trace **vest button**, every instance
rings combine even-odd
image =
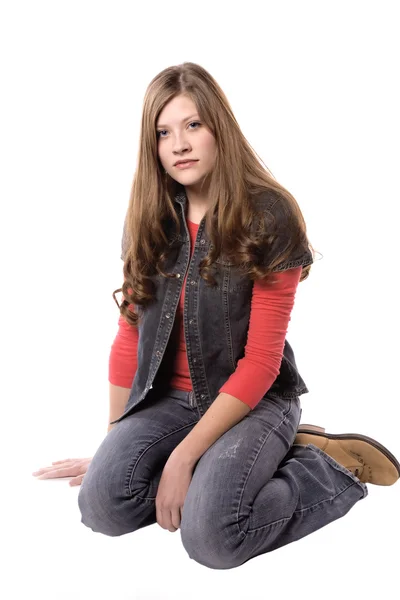
[[[194,322],[192,318],[190,321],[189,319],[189,324],[194,324],[192,323]]]
[[[166,314],[166,318],[170,318],[171,315],[168,313]]]
[[[189,283],[191,283],[191,285],[195,285],[197,283],[193,280]]]
[[[200,244],[205,244],[205,240],[203,239],[201,239]]]
[[[182,277],[181,276],[180,273],[177,273],[176,276],[178,278]]]
[[[202,398],[200,399],[204,399],[205,397],[205,396],[203,393],[200,397]]]

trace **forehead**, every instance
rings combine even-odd
[[[166,125],[179,125],[187,119],[198,115],[196,106],[192,100],[186,96],[177,96],[167,103],[159,114],[156,124],[157,126]]]

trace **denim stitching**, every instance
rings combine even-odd
[[[334,497],[323,500],[315,504],[304,509],[295,510],[292,516],[286,517],[283,518],[254,529],[250,529],[246,532],[246,535],[256,533],[269,527],[289,521],[293,516],[293,515],[303,513],[307,511],[311,510],[327,502],[330,502],[334,500],[343,493],[355,485],[358,485],[354,482],[338,493]]]
[[[307,266],[311,264],[314,262],[312,258],[301,258],[286,262],[279,265],[272,270],[272,272],[278,272],[294,268],[300,266]]]
[[[154,497],[150,497],[144,498],[134,494],[131,488],[131,482],[137,466],[139,462],[145,454],[147,452],[157,444],[164,440],[170,436],[175,434],[187,428],[194,426],[198,421],[197,419],[192,423],[188,424],[173,431],[156,440],[150,445],[145,447],[143,451],[136,459],[127,469],[127,477],[125,483],[125,488],[128,490],[131,497],[135,497],[141,500],[154,500]]]
[[[283,413],[283,417],[280,423],[276,427],[272,428],[265,438],[258,451],[249,470],[246,478],[243,484],[241,492],[239,497],[239,501],[237,511],[235,517],[236,517],[235,522],[240,534],[247,534],[240,529],[239,522],[239,512],[243,497],[244,491],[250,475],[262,449],[266,442],[273,433],[286,421],[288,416],[292,410],[293,406],[292,399],[289,399],[289,406],[287,412]]]

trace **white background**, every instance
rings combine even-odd
[[[175,536],[156,525],[116,539],[96,534],[81,524],[77,502],[78,488],[70,488],[68,480],[38,481],[30,473],[62,458],[92,456],[105,435],[108,423],[108,356],[117,329],[118,311],[111,293],[122,284],[120,241],[135,165],[143,97],[150,80],[163,68],[186,61],[198,62],[214,76],[227,95],[247,139],[278,180],[294,194],[305,216],[311,243],[320,252],[307,280],[300,285],[287,337],[310,393],[302,396],[303,422],[322,425],[331,433],[360,432],[378,440],[400,458],[398,273],[399,161],[398,22],[395,2],[196,2],[25,2],[1,2],[0,19],[1,87],[1,243],[2,481],[3,598],[115,598],[148,599],[276,597],[283,598],[397,598],[400,483],[390,487],[368,485],[369,495],[341,519],[292,544],[252,560],[236,570],[214,571],[191,561],[181,545],[179,531]]]

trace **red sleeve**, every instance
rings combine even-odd
[[[253,409],[269,389],[279,374],[283,353],[285,339],[294,303],[296,291],[300,278],[302,266],[280,272],[273,273],[278,282],[272,286],[261,281],[254,281],[248,336],[244,357],[238,361],[235,371],[219,391],[227,393],[241,400]]]
[[[139,335],[137,329],[126,322],[126,320],[120,315],[118,323],[119,327],[118,331],[111,348],[109,359],[109,382],[114,385],[127,388],[132,387],[134,377],[136,373],[138,360],[137,359],[138,339]],[[133,310],[134,305],[130,304],[128,309]]]

